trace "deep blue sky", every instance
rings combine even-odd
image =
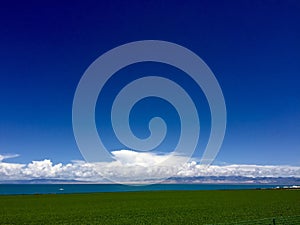
[[[0,4],[0,17],[0,154],[17,153],[22,156],[9,161],[26,162],[48,158],[56,162],[68,162],[75,159],[82,159],[73,136],[71,115],[73,96],[77,85],[83,73],[92,62],[103,53],[121,44],[137,40],[154,39],[169,41],[185,46],[199,55],[210,67],[221,85],[226,102],[228,114],[228,121],[226,137],[216,162],[266,164],[283,164],[300,165],[300,40],[300,3],[296,1],[264,1],[132,1],[84,2],[47,3],[24,1]],[[175,122],[177,114],[173,112],[169,118],[171,126],[177,127]],[[111,135],[111,140],[105,142],[112,147],[120,146]],[[206,124],[209,119],[207,115],[204,124],[204,140],[207,135]],[[155,107],[166,109],[171,106],[159,107],[165,102],[157,101]],[[119,87],[123,82],[116,80],[110,87]],[[149,114],[165,113],[164,109],[157,112],[152,107]],[[98,126],[102,126],[101,118],[97,117]],[[147,71],[147,65],[136,69]],[[180,73],[174,72],[176,79],[180,79]],[[139,108],[133,110],[133,115],[144,107]],[[168,69],[162,68],[163,72],[167,73]],[[133,130],[139,132],[139,126]],[[179,134],[174,131],[173,137]]]

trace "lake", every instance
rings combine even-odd
[[[117,184],[0,184],[0,195],[28,194],[54,194],[77,193],[82,193],[105,192],[118,192],[141,191],[147,191],[170,190],[220,190],[253,189],[277,188],[278,186],[283,187],[283,185],[265,185],[243,184],[156,184],[144,186],[132,186]]]

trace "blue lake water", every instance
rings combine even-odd
[[[76,193],[82,193],[105,192],[117,192],[140,191],[147,191],[170,190],[223,190],[246,189],[251,189],[274,188],[279,186],[277,185],[265,185],[233,184],[157,184],[145,186],[131,186],[116,184],[0,184],[0,195],[28,194],[53,194]]]

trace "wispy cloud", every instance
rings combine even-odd
[[[0,155],[0,180],[13,180],[41,178],[66,179],[75,179],[85,181],[103,181],[107,177],[114,179],[128,181],[137,180],[142,181],[147,179],[151,179],[159,177],[167,177],[171,176],[182,177],[209,176],[235,176],[258,177],[300,177],[300,167],[279,165],[278,166],[270,165],[212,165],[208,167],[201,165],[196,161],[194,161],[171,167],[165,167],[156,164],[163,162],[169,155],[158,155],[154,153],[141,153],[128,150],[113,151],[112,153],[117,161],[105,163],[89,163],[82,161],[73,161],[67,164],[58,163],[54,164],[48,159],[37,161],[33,161],[28,164],[8,163],[2,161],[5,159],[15,157],[18,155]]]
[[[0,162],[1,162],[6,159],[19,157],[19,155],[17,154],[8,154],[4,155],[0,155]]]

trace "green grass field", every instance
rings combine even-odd
[[[300,190],[234,190],[230,191],[170,191],[115,193],[75,194],[39,195],[0,196],[0,224],[111,224],[205,224],[228,223],[245,221],[261,219],[263,218],[284,217],[300,215]],[[255,224],[255,222],[247,222],[244,224]],[[266,222],[265,224],[272,224],[269,218],[270,223]]]

